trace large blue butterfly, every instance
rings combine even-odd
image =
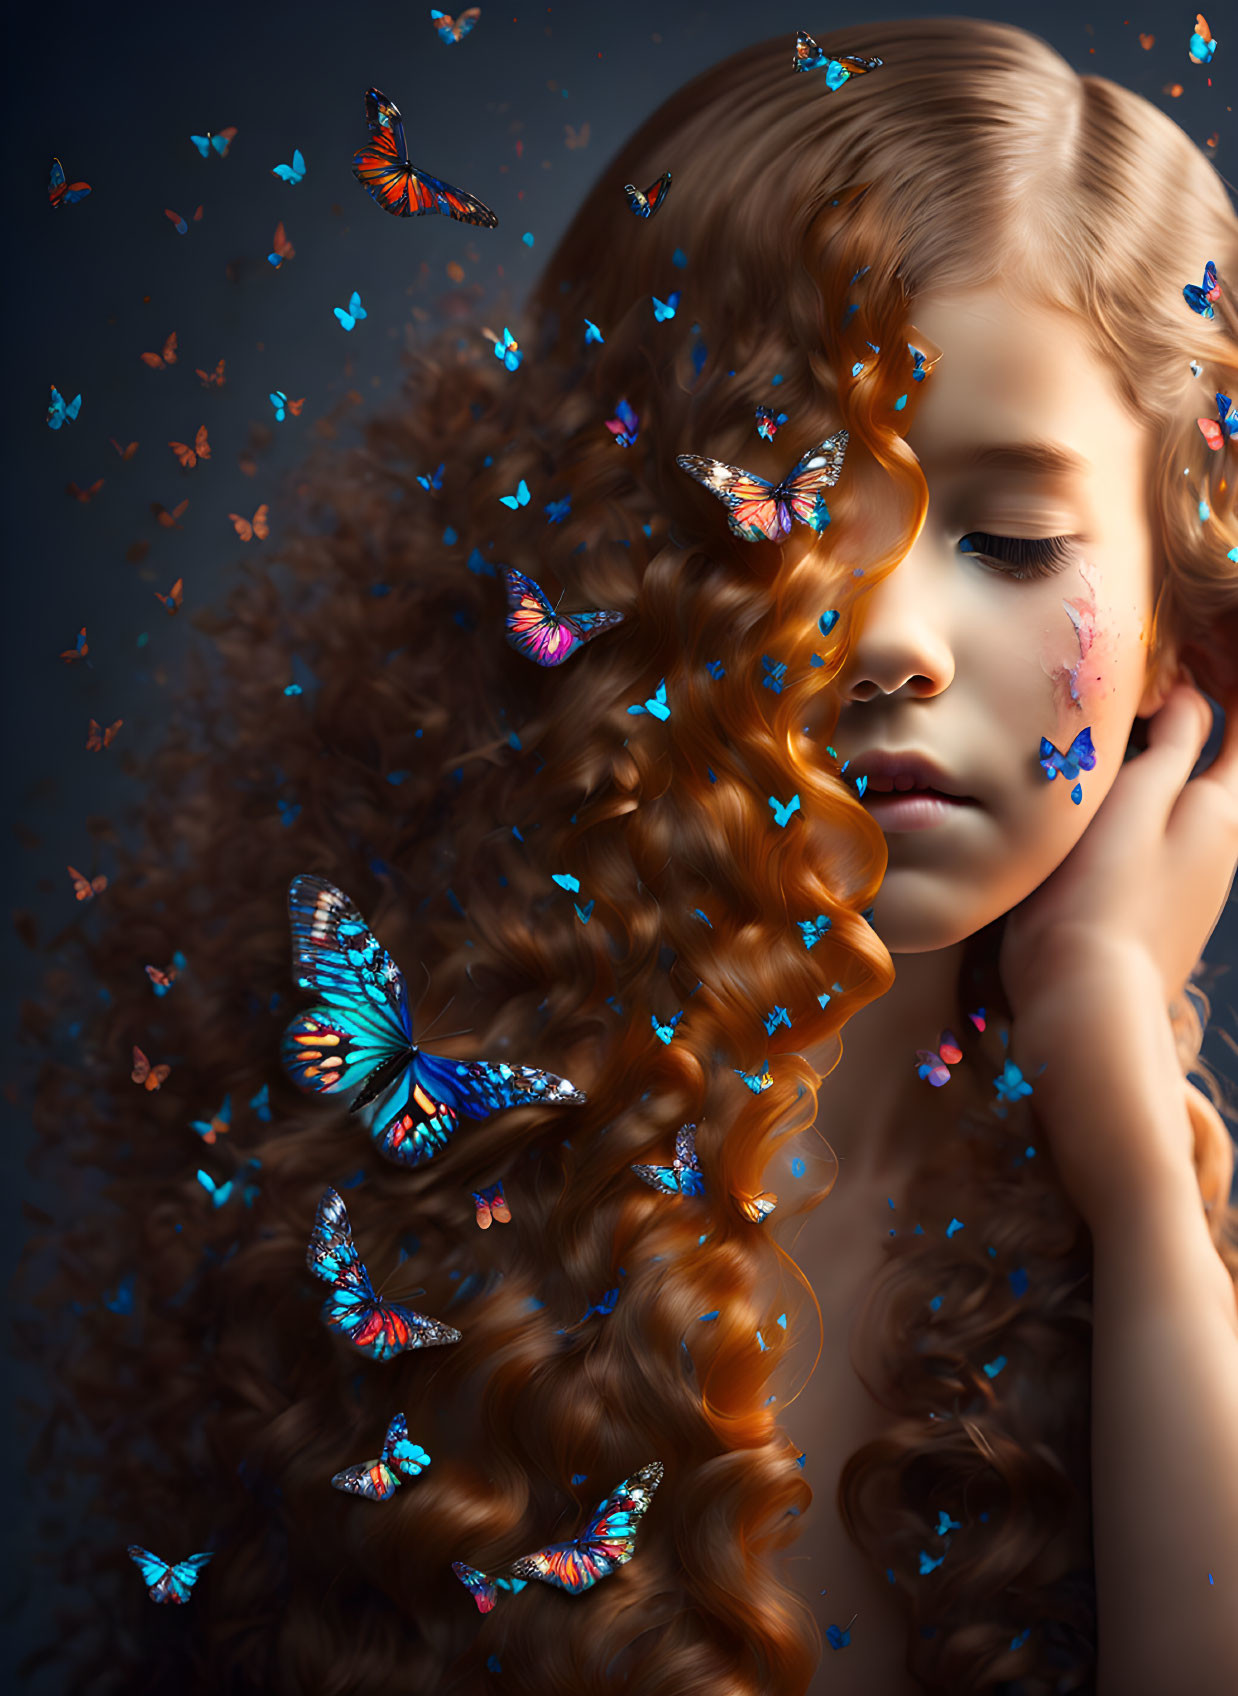
[[[280,1056],[295,1085],[308,1093],[356,1092],[349,1111],[377,1103],[367,1128],[380,1154],[397,1163],[415,1167],[437,1155],[456,1131],[461,1115],[478,1121],[511,1107],[539,1102],[578,1104],[586,1099],[567,1079],[539,1069],[496,1061],[463,1061],[428,1053],[415,1044],[403,976],[344,893],[319,876],[303,874],[292,879],[288,901],[293,941],[293,971],[298,987],[316,991],[322,1001],[295,1017],[284,1032]]]
[[[533,1578],[576,1595],[583,1592],[633,1557],[638,1528],[663,1477],[664,1465],[654,1460],[620,1483],[612,1493],[602,1501],[576,1538],[549,1546],[511,1562],[502,1575],[490,1576],[457,1560],[452,1569],[470,1590],[480,1612],[492,1610],[499,1590],[517,1591]]]
[[[140,1568],[151,1602],[186,1604],[200,1571],[212,1558],[211,1552],[195,1554],[176,1564],[168,1563],[138,1545],[132,1545],[127,1548],[128,1554]]]
[[[1057,749],[1053,742],[1042,736],[1039,757],[1041,766],[1047,779],[1054,780],[1059,773],[1067,780],[1077,779],[1081,770],[1090,771],[1096,766],[1096,755],[1091,739],[1089,725],[1077,734],[1066,753]],[[1075,782],[1071,792],[1071,801],[1077,805],[1081,803],[1082,795],[1081,783]]]
[[[337,1191],[329,1187],[321,1197],[307,1251],[306,1262],[312,1274],[333,1286],[322,1310],[323,1321],[360,1352],[374,1359],[382,1359],[409,1350],[459,1341],[462,1335],[457,1329],[398,1305],[381,1303],[354,1245],[345,1204]]]

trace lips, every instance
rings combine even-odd
[[[928,795],[951,801],[975,803],[975,798],[965,793],[960,782],[929,756],[918,750],[900,751],[870,749],[854,756],[848,769],[867,778],[865,796],[895,794],[902,796]]]

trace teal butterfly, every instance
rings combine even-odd
[[[773,796],[768,797],[768,803],[773,810],[776,821],[780,828],[785,828],[793,813],[800,810],[800,798],[797,792],[788,803],[784,804],[780,802]]]
[[[659,323],[675,317],[680,297],[680,291],[677,290],[670,294],[667,301],[663,302],[657,297],[652,297],[655,318]]]
[[[637,715],[647,713],[663,721],[669,719],[670,711],[667,700],[665,677],[660,682],[654,696],[643,703],[630,705],[627,709],[628,714]]]
[[[279,164],[272,168],[272,173],[284,181],[295,185],[303,180],[307,169],[305,160],[300,150],[295,148],[292,164]]]
[[[516,493],[499,497],[501,503],[510,509],[515,510],[528,504],[530,500],[530,492],[526,481],[521,477]]]
[[[48,427],[58,430],[67,419],[71,421],[77,419],[83,397],[79,393],[72,402],[66,403],[55,385],[50,385],[51,397],[47,415]]]
[[[138,1545],[132,1545],[127,1548],[128,1555],[140,1568],[151,1602],[185,1604],[201,1570],[214,1557],[209,1552],[195,1554],[178,1563],[168,1563]]]
[[[333,313],[346,331],[351,331],[358,321],[365,319],[368,315],[361,303],[361,297],[357,291],[352,291],[348,309],[333,307]]]

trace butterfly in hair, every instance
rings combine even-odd
[[[193,1554],[179,1563],[168,1563],[138,1545],[130,1545],[127,1549],[128,1556],[139,1566],[151,1602],[185,1604],[202,1568],[213,1558],[210,1552]]]
[[[822,490],[836,485],[844,460],[850,433],[843,429],[808,451],[784,479],[776,484],[713,458],[694,455],[678,455],[676,463],[722,501],[728,509],[728,524],[734,534],[747,541],[780,541],[791,531],[793,518],[819,532],[831,521]]]
[[[854,75],[864,74],[882,66],[883,61],[880,57],[857,54],[830,54],[821,49],[812,36],[803,31],[798,31],[793,62],[795,71],[825,70],[828,88],[833,91],[840,87]]]
[[[680,1127],[677,1133],[672,1165],[668,1167],[641,1163],[632,1164],[631,1170],[649,1185],[665,1193],[700,1197],[706,1192],[695,1145],[696,1124],[690,1123]]]
[[[394,216],[408,217],[437,212],[476,226],[496,227],[498,216],[478,198],[414,167],[409,161],[400,109],[379,89],[371,88],[365,94],[366,119],[372,139],[352,157],[352,171],[378,204]]]
[[[306,1093],[354,1093],[349,1111],[356,1112],[374,1102],[368,1130],[380,1154],[399,1165],[416,1166],[428,1161],[448,1143],[463,1116],[478,1121],[515,1106],[538,1103],[575,1104],[586,1099],[568,1080],[540,1069],[500,1061],[460,1060],[426,1053],[414,1040],[404,977],[346,895],[322,877],[302,873],[293,879],[287,896],[293,943],[293,975],[299,988],[317,991],[321,1002],[294,1017],[284,1033],[280,1055],[293,1082]]]
[[[1183,296],[1194,311],[1208,319],[1215,318],[1214,303],[1221,298],[1221,294],[1215,261],[1206,262],[1201,285],[1188,284],[1183,287]]]
[[[1211,450],[1219,451],[1227,440],[1238,436],[1238,408],[1229,396],[1216,391],[1215,396],[1218,421],[1202,418],[1196,420]]]
[[[453,1570],[469,1589],[480,1612],[488,1612],[494,1607],[499,1589],[516,1592],[530,1580],[538,1580],[578,1596],[632,1558],[639,1527],[664,1473],[663,1463],[656,1461],[648,1463],[618,1485],[600,1504],[576,1538],[542,1548],[509,1564],[500,1574],[488,1575],[462,1562],[453,1562]]]
[[[390,1498],[406,1479],[415,1479],[430,1464],[431,1458],[425,1449],[409,1439],[405,1414],[399,1412],[393,1417],[387,1430],[379,1457],[344,1469],[332,1476],[331,1486],[339,1491],[374,1501],[384,1501]]]
[[[652,183],[649,188],[643,191],[633,184],[629,183],[623,186],[630,208],[635,215],[642,218],[650,218],[659,209],[668,194],[672,179],[672,174],[668,169]]]
[[[506,640],[518,652],[545,668],[561,665],[587,642],[623,620],[624,613],[609,610],[587,611],[558,614],[537,583],[514,568],[503,568],[507,597]]]
[[[327,1187],[319,1203],[306,1255],[308,1270],[332,1287],[322,1310],[323,1321],[357,1351],[378,1361],[411,1350],[460,1341],[461,1333],[453,1327],[396,1304],[380,1302],[354,1244],[345,1204],[336,1190]]]

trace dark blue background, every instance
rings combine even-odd
[[[279,540],[279,482],[313,441],[313,425],[353,387],[367,410],[391,403],[403,375],[401,351],[429,335],[411,309],[437,314],[453,260],[486,292],[472,319],[521,332],[518,304],[577,204],[625,136],[679,84],[744,45],[785,31],[789,61],[796,29],[820,32],[854,18],[856,51],[865,51],[865,7],[722,0],[707,7],[640,1],[483,5],[480,23],[461,44],[440,43],[425,4],[263,4],[30,6],[11,16],[4,76],[7,260],[5,655],[6,784],[15,826],[4,834],[9,912],[32,914],[40,943],[92,914],[77,908],[64,867],[111,872],[110,850],[92,837],[86,821],[103,817],[121,832],[137,788],[123,770],[124,752],[152,745],[187,651],[206,642],[185,615],[224,594],[244,553],[226,516],[270,501],[273,539]],[[1219,48],[1210,71],[1188,63],[1192,9],[1163,1],[1136,13],[1112,0],[1082,8],[1060,1],[974,7],[901,4],[891,14],[1001,17],[1043,35],[1079,70],[1114,78],[1169,111],[1233,183],[1238,177],[1233,97],[1238,21],[1233,5],[1206,8]],[[481,196],[500,216],[498,230],[474,230],[437,216],[403,221],[382,215],[352,178],[350,156],[366,140],[362,95],[375,82],[401,106],[413,162]],[[28,1175],[30,1057],[10,1047],[0,1230],[6,1276],[18,1260],[22,1196],[41,1197]],[[7,1547],[25,1563],[21,1534],[30,1517],[20,1422],[0,1436],[16,1472],[7,1489]],[[55,1596],[23,1585],[24,1601],[8,1603],[10,1660],[48,1627]],[[3,982],[9,1031],[44,962],[15,942]],[[82,204],[49,209],[45,184],[52,154],[94,190]],[[165,444],[206,422],[213,460],[183,473]],[[1222,982],[1204,1056],[1232,1078],[1235,1060],[1215,1032],[1234,1023]],[[84,399],[78,420],[53,433],[44,424],[50,384]],[[233,124],[239,130],[228,157],[202,160],[187,137]],[[1238,925],[1232,900],[1208,954],[1215,964],[1234,960]],[[105,755],[85,752],[87,720],[126,723]],[[271,435],[254,478],[236,466],[254,424]],[[331,315],[357,288],[370,316],[348,335]],[[160,530],[148,510],[189,496],[183,531]],[[180,363],[154,372],[139,360],[177,330]],[[276,426],[268,390],[307,397],[303,415]],[[280,219],[297,251],[277,272],[265,260]],[[270,174],[300,146],[309,168],[295,188]],[[153,595],[185,578],[184,614],[171,620]],[[93,669],[57,660],[86,624]],[[193,372],[227,359],[227,387],[204,391]],[[106,486],[89,506],[66,497],[68,480],[87,486],[102,475]],[[205,216],[181,239],[162,209],[189,214],[202,202]],[[141,443],[134,461],[121,463],[108,437]],[[564,126],[589,124],[588,145],[569,149]],[[141,537],[152,545],[139,565],[125,553]],[[19,1392],[39,1392],[20,1372]]]

